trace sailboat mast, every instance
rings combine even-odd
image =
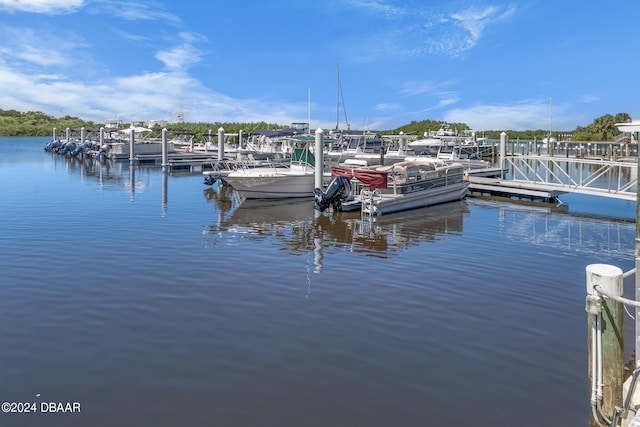
[[[551,138],[552,132],[552,97],[550,97],[550,131],[549,138]]]
[[[340,92],[339,71],[339,64],[336,64],[336,130],[339,130],[339,106]]]
[[[308,89],[308,113],[307,132],[309,134],[311,134],[311,110],[310,112],[311,107],[310,102],[311,104],[310,97],[310,86]]]

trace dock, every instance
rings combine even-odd
[[[552,202],[557,201],[558,196],[567,192],[551,185],[517,182],[510,180],[503,180],[499,178],[491,177],[484,177],[469,175],[469,196],[480,196],[485,195],[534,200],[540,200],[546,202]]]

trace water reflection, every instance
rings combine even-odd
[[[428,242],[443,239],[452,234],[462,235],[465,220],[473,206],[499,210],[499,231],[506,239],[523,241],[544,248],[556,247],[574,254],[605,254],[614,258],[629,256],[629,249],[634,246],[633,222],[571,213],[566,205],[555,205],[513,200],[509,203],[489,198],[469,198],[465,200],[397,214],[378,217],[374,223],[361,219],[359,212],[317,212],[310,200],[245,200],[231,187],[212,186],[204,191],[205,198],[215,204],[218,217],[216,222],[206,227],[203,233],[210,236],[221,236],[224,231],[250,239],[273,237],[283,250],[295,255],[311,252],[315,253],[317,269],[322,269],[323,250],[344,250],[372,257],[387,258],[402,250]],[[208,239],[211,245],[223,244],[222,239]]]
[[[101,189],[127,189],[133,198],[136,192],[146,192],[149,188],[151,169],[130,165],[126,162],[111,160],[99,160],[88,156],[84,157],[68,157],[55,154],[51,154],[51,159],[55,169],[63,168],[69,174],[80,176],[83,179],[88,179],[95,180]]]
[[[629,219],[609,217],[570,212],[567,205],[556,206],[513,201],[506,203],[489,199],[471,199],[472,205],[499,210],[499,230],[502,235],[511,240],[526,242],[545,249],[558,248],[574,255],[591,255],[608,256],[612,258],[629,258],[633,254],[631,250],[635,244],[635,222]]]
[[[448,234],[454,233],[461,234],[465,215],[469,212],[467,202],[463,201],[425,208],[397,214],[378,217],[374,223],[361,219],[359,212],[321,212],[315,211],[312,200],[244,200],[230,187],[216,185],[203,191],[205,198],[215,204],[218,217],[216,223],[205,228],[204,234],[218,236],[223,232],[231,232],[250,238],[276,237],[286,251],[297,254],[313,251],[317,257],[323,257],[321,250],[338,249],[373,257],[386,258],[401,250],[429,241],[441,239]],[[219,240],[211,239],[210,244],[218,244]]]

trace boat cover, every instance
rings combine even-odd
[[[387,173],[383,171],[369,170],[353,168],[355,169],[333,166],[332,169],[332,176],[341,175],[347,176],[349,179],[356,178],[365,186],[371,188],[387,188]]]

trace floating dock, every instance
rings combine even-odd
[[[503,180],[499,178],[484,177],[469,175],[469,195],[475,195],[480,196],[485,195],[534,200],[540,200],[546,202],[555,202],[561,194],[565,194],[568,191],[560,190],[556,187],[550,185],[518,182],[510,180]]]

